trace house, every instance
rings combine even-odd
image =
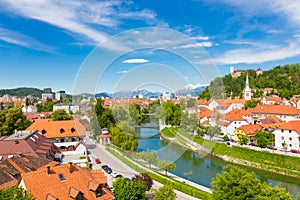
[[[113,194],[109,189],[107,183],[107,179],[104,174],[101,170],[87,170],[71,163],[57,166],[47,166],[39,169],[39,170],[22,174],[22,180],[19,185],[21,187],[28,191],[31,191],[31,193],[36,199],[47,200],[70,200],[74,199],[79,200],[111,200],[115,199]]]
[[[51,88],[44,88],[42,94],[42,100],[53,99],[53,95],[52,90]]]
[[[63,103],[59,103],[54,105],[53,107],[53,111],[60,110],[64,110],[68,113],[84,112],[86,107],[85,105],[80,103],[74,102],[65,102]]]
[[[249,125],[245,125],[241,126],[234,131],[234,140],[239,141],[239,139],[241,136],[242,135],[246,136],[250,141],[255,137],[255,133],[257,130],[261,130],[264,128],[261,125],[257,124],[247,124]]]
[[[4,158],[8,158],[20,154],[32,156],[40,157],[48,159],[53,160],[54,156],[57,151],[57,148],[52,141],[48,139],[41,133],[36,130],[27,130],[23,131],[20,131],[13,134],[4,139],[0,140],[0,155]]]
[[[19,184],[21,180],[21,175],[22,173],[26,173],[31,171],[35,171],[40,168],[49,165],[53,166],[58,164],[59,163],[44,158],[19,154],[19,155],[11,157],[11,158],[4,159],[0,159],[0,189],[6,189],[15,186],[19,185]]]
[[[300,150],[300,122],[299,120],[297,121],[292,121],[281,124],[279,128],[276,129],[273,133],[275,137],[275,147],[279,149],[281,149],[285,147],[288,151],[292,149],[299,150]]]
[[[256,107],[252,109],[252,113],[254,114],[254,117],[262,117],[275,116],[284,121],[285,122],[293,121],[296,120],[300,120],[300,110],[296,108],[291,106],[277,105],[257,105]]]
[[[112,137],[109,133],[108,129],[107,128],[103,128],[102,130],[102,134],[101,134],[97,137],[99,137],[99,143],[102,145],[108,145],[112,143]]]
[[[82,140],[82,138],[86,136],[86,128],[77,120],[52,121],[48,120],[44,120],[42,121],[35,121],[32,125],[27,128],[27,130],[39,130],[46,138],[50,139],[54,142],[73,142]]]
[[[38,112],[38,111],[37,107],[30,105],[28,106],[22,107],[22,112],[25,114],[33,114]]]
[[[244,125],[248,125],[249,124],[246,119],[245,119],[241,117],[242,115],[240,111],[236,109],[226,114],[225,117],[222,117],[215,123],[220,126],[221,130],[221,132],[225,135],[226,135],[231,139],[235,138],[234,137],[234,130]]]
[[[66,99],[67,95],[65,91],[59,91],[55,93],[55,99],[58,100],[62,100]]]

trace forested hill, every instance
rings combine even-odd
[[[41,98],[42,94],[42,90],[35,88],[19,87],[21,88],[9,89],[0,89],[0,97],[6,94],[9,94],[13,96],[24,97],[30,95]]]
[[[234,78],[229,74],[224,77],[219,77],[213,80],[208,87],[199,94],[199,99],[208,99],[211,97],[218,98],[222,98],[222,91],[225,91],[227,97],[234,96],[238,96],[242,97],[244,88],[245,88],[246,72],[248,72],[249,79],[251,88],[256,90],[253,97],[261,97],[263,93],[262,89],[266,88],[270,88],[277,89],[278,93],[272,91],[269,95],[276,94],[281,97],[289,99],[295,94],[300,94],[300,64],[289,64],[291,65],[277,66],[272,69],[265,71],[261,75],[257,75],[255,70],[247,70],[243,72],[240,77]],[[221,85],[223,80],[224,86]]]

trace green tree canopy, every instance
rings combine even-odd
[[[18,188],[17,186],[13,187],[12,187],[5,190],[0,189],[0,199],[3,200],[34,200],[35,198],[29,193],[22,188]]]
[[[176,193],[175,193],[173,188],[169,185],[165,185],[161,187],[157,190],[155,190],[154,195],[154,200],[175,200],[176,198]]]
[[[146,191],[145,182],[140,180],[136,180],[126,181],[125,178],[117,178],[113,183],[114,190],[114,194],[116,199],[129,200],[146,200]]]
[[[265,200],[275,200],[273,199],[292,200],[293,196],[286,192],[285,188],[279,188],[277,187],[273,188],[269,185],[265,183],[261,183],[255,176],[253,172],[250,173],[240,167],[236,167],[231,165],[226,165],[223,174],[219,174],[212,180],[213,194],[213,199],[218,200],[225,200],[223,199],[232,200],[242,200],[246,199]]]
[[[20,107],[14,107],[7,110],[0,110],[0,136],[13,134],[15,130],[24,130],[31,125],[31,121],[27,120]]]
[[[143,174],[136,174],[134,177],[133,176],[131,180],[136,181],[134,180],[139,180],[145,182],[146,191],[149,191],[151,188],[153,184],[153,181],[151,177],[146,173],[141,173]]]
[[[53,112],[52,111],[51,118],[54,121],[71,120],[73,117],[69,114],[63,109],[59,109],[57,110]]]

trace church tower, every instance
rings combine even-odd
[[[244,90],[244,99],[248,101],[249,100],[251,100],[252,92],[251,94],[251,89],[249,85],[249,81],[248,74],[247,72],[246,79],[246,86]]]

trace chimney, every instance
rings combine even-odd
[[[70,175],[72,173],[73,165],[73,163],[71,162],[68,163]]]
[[[48,165],[45,167],[47,168],[46,172],[49,177],[50,175],[50,167],[52,166]]]

